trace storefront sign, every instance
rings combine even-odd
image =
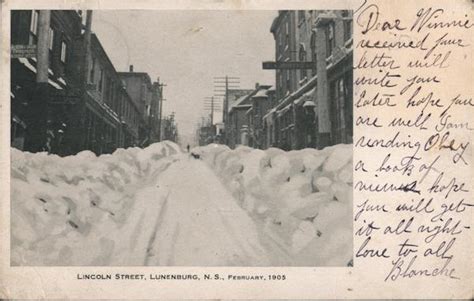
[[[263,62],[262,64],[262,68],[265,69],[313,69],[315,66],[315,62],[311,62],[303,61],[305,62],[299,61],[295,61],[289,62],[291,61],[281,62],[277,62],[279,61],[275,62]]]
[[[36,57],[37,51],[37,46],[35,45],[12,45],[11,48],[11,58],[32,58]]]

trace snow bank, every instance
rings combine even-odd
[[[249,266],[343,266],[348,264],[352,257],[352,150],[350,145],[340,145],[319,151],[312,149],[287,152],[277,149],[259,150],[243,147],[233,150],[221,145],[212,145],[192,150],[200,155],[201,161],[183,152],[175,143],[161,142],[144,149],[134,148],[120,149],[110,155],[95,156],[92,152],[84,151],[75,156],[62,158],[44,153],[33,154],[11,149],[11,265],[40,265],[55,266],[86,265],[97,266],[106,265]]]
[[[122,266],[126,265],[207,266],[269,266],[271,262],[265,249],[260,242],[256,225],[246,211],[241,209],[210,168],[203,162],[180,152],[179,147],[171,142],[162,142],[143,149],[133,148],[98,157],[90,152],[83,152],[75,156],[64,158],[50,155],[25,153],[12,149],[11,188],[12,220],[12,265],[65,265]]]
[[[240,206],[247,211],[257,224],[262,235],[261,240],[275,259],[279,259],[275,264],[305,266],[344,266],[350,264],[352,257],[352,145],[339,145],[326,148],[322,150],[308,149],[287,152],[277,149],[259,150],[243,147],[232,150],[225,146],[215,144],[194,149],[193,152],[200,154],[201,158],[211,166],[224,184],[230,191]]]
[[[151,146],[145,149],[133,148],[116,150],[112,155],[95,156],[92,152],[84,151],[74,156],[62,158],[44,153],[30,154],[11,148],[11,261],[14,265],[143,265],[146,254],[141,248],[148,245],[157,213],[166,197],[142,187],[146,187],[176,159],[174,155],[180,153],[179,147],[174,143],[165,141]]]

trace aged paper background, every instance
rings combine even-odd
[[[391,258],[376,256],[356,257],[352,268],[265,268],[133,267],[10,267],[9,248],[10,233],[9,174],[9,43],[10,9],[52,8],[57,9],[270,9],[359,9],[354,18],[354,64],[358,63],[365,50],[374,55],[374,49],[362,49],[355,47],[361,39],[386,40],[399,35],[401,40],[420,42],[426,32],[430,32],[430,46],[446,32],[452,41],[435,49],[439,54],[452,50],[446,68],[406,68],[408,61],[416,57],[416,53],[405,50],[378,51],[397,59],[400,67],[390,71],[402,74],[402,80],[418,75],[433,80],[425,84],[416,99],[421,99],[433,91],[433,99],[442,98],[443,107],[436,106],[436,102],[427,100],[411,108],[406,108],[407,94],[413,93],[414,87],[406,94],[393,97],[394,107],[368,105],[354,108],[354,123],[358,116],[386,125],[395,117],[415,120],[420,113],[420,108],[426,105],[423,118],[431,112],[432,117],[425,125],[427,130],[416,129],[410,133],[413,139],[424,144],[428,137],[438,132],[434,129],[442,113],[456,95],[470,100],[449,108],[451,118],[459,123],[472,122],[473,63],[472,56],[473,29],[460,26],[429,30],[425,27],[418,32],[408,30],[414,22],[420,9],[439,8],[446,10],[438,19],[448,21],[472,19],[473,2],[466,0],[434,1],[369,1],[363,5],[364,1],[190,1],[78,1],[6,1],[1,4],[1,116],[1,168],[0,251],[0,298],[105,298],[112,299],[185,298],[191,299],[212,298],[327,299],[338,298],[473,298],[473,255],[472,209],[467,206],[454,208],[460,199],[472,204],[472,131],[465,128],[452,129],[447,145],[454,139],[450,149],[434,147],[424,151],[422,161],[428,165],[440,154],[436,169],[450,177],[442,180],[446,186],[455,176],[458,190],[451,185],[451,195],[432,206],[438,212],[452,203],[453,224],[438,236],[437,244],[429,247],[437,248],[443,239],[447,244],[452,237],[456,238],[455,245],[442,255],[451,258],[448,269],[455,269],[452,275],[457,279],[441,276],[399,277],[395,280],[386,280],[401,244],[408,238],[422,247],[421,253],[428,247],[422,243],[427,233],[418,233],[414,227],[410,234],[388,235],[381,233],[388,224],[395,228],[404,217],[415,216],[415,225],[437,225],[429,222],[435,214],[395,212],[393,204],[400,204],[403,198],[420,198],[412,195],[408,197],[392,191],[382,193],[354,190],[354,214],[367,199],[373,204],[386,204],[391,212],[386,214],[380,211],[363,212],[354,223],[354,232],[372,222],[383,229],[374,232],[369,246],[374,250],[386,249]],[[280,282],[257,282],[169,281],[165,282],[141,281],[76,281],[76,273],[107,273],[145,273],[254,274],[285,274],[288,280]],[[362,159],[368,172],[354,171],[354,181],[375,182],[375,170],[389,152],[393,158],[411,154],[406,148],[374,149],[355,146],[354,151],[354,165]],[[363,135],[389,139],[399,130],[403,134],[413,129],[390,127],[377,127],[360,124],[355,126],[354,143]],[[439,251],[437,256],[433,255],[417,260],[415,266],[421,269],[441,269],[446,262]],[[354,86],[354,105],[365,88],[367,94],[391,93],[379,84]],[[394,183],[410,182],[405,174],[384,171],[376,176]],[[418,183],[422,196],[433,197],[436,191],[426,192],[438,173],[428,175],[424,183]],[[363,76],[373,76],[380,72],[378,68],[354,69],[354,79]],[[355,235],[354,252],[356,252],[368,235]],[[380,24],[372,26],[364,35],[370,11],[374,22],[377,15]],[[461,233],[453,235],[452,225],[459,219]],[[466,149],[460,156],[458,146],[461,142]],[[397,95],[406,81],[392,92]],[[409,28],[404,30],[395,29],[398,18],[400,27]],[[358,20],[358,14],[365,9],[365,14]],[[441,82],[433,84],[434,75]],[[420,170],[419,163],[414,170]],[[461,182],[466,183],[461,190]]]

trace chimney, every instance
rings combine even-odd
[[[258,82],[256,82],[255,87],[255,89],[258,89],[259,87],[260,86]]]
[[[133,65],[130,65],[129,68],[129,72],[133,72],[134,70],[133,69]]]

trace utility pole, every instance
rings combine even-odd
[[[227,130],[228,124],[227,124],[229,104],[229,89],[238,89],[240,84],[240,77],[231,77],[227,75],[223,77],[214,77],[214,92],[216,96],[220,96],[224,97],[223,112],[222,118],[224,125],[224,142],[227,142]]]
[[[216,102],[216,97],[214,96],[210,97],[206,97],[204,101],[205,106],[205,110],[209,110],[210,111],[211,125],[215,124],[214,123],[214,113],[217,109],[218,110],[222,109],[220,103]]]
[[[205,108],[206,110],[210,110],[210,123],[209,127],[210,131],[208,134],[211,136],[212,140],[214,140],[214,136],[218,133],[216,133],[216,128],[214,125],[214,112],[216,109],[220,109],[220,104],[216,104],[215,101],[215,97],[213,96],[211,97],[206,97],[205,100]]]
[[[92,59],[91,56],[91,34],[92,18],[93,14],[92,10],[86,10],[86,21],[83,36],[83,43],[84,51],[81,63],[82,64],[81,71],[81,90],[80,92],[82,96],[80,101],[74,104],[72,108],[73,111],[72,124],[69,130],[71,131],[71,142],[73,146],[71,152],[75,153],[85,149],[89,141],[86,141],[86,134],[89,130],[90,124],[86,124],[84,119],[86,107],[85,103],[89,82],[89,77]]]
[[[49,117],[48,106],[48,78],[49,56],[49,48],[48,48],[51,11],[49,10],[39,10],[38,26],[37,59],[37,66],[35,89],[36,89],[35,94],[29,106],[27,135],[25,140],[25,150],[35,152],[44,151],[47,141],[47,129],[48,125],[47,121]]]
[[[165,101],[167,100],[163,98],[163,87],[167,85],[159,82],[159,77],[158,79],[158,84],[160,96],[159,109],[159,114],[158,133],[160,143],[162,140],[161,132],[162,128],[162,118],[163,114],[162,113],[163,105],[163,101]]]
[[[239,89],[240,79],[239,77],[232,77],[225,75],[227,76],[221,77],[214,77],[214,92],[216,96],[220,96],[224,97],[223,116],[223,120],[224,124],[227,120],[228,102],[228,90],[231,89]]]

